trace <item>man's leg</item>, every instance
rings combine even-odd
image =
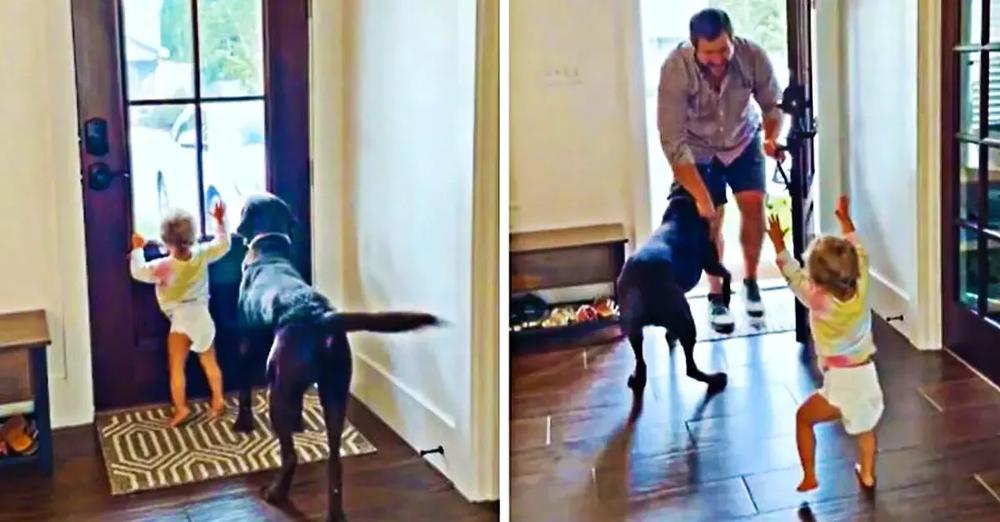
[[[764,217],[765,179],[764,158],[759,139],[753,139],[745,151],[730,165],[726,168],[726,179],[734,194],[741,214],[741,226],[740,239],[745,265],[744,297],[748,314],[752,317],[760,317],[764,315],[764,309],[757,280],[757,274],[764,233]]]
[[[724,236],[722,232],[722,228],[724,217],[725,206],[720,204],[717,208],[717,213],[710,224],[710,232],[714,238],[716,243],[720,260],[724,257]],[[708,275],[710,294],[722,294],[722,277]]]

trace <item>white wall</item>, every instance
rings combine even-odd
[[[44,10],[34,2],[0,0],[0,48],[4,49],[4,74],[0,76],[0,114],[4,118],[0,131],[0,156],[5,157],[6,167],[0,170],[0,277],[0,312],[38,308],[46,309],[52,342],[49,352],[49,374],[53,425],[58,427],[82,424],[93,420],[93,408],[81,190],[76,141],[75,79],[73,65],[69,0],[45,0]]]
[[[926,149],[939,146],[927,140],[927,132],[939,126],[939,119],[933,117],[935,102],[927,91],[927,84],[920,76],[933,73],[926,46],[920,53],[925,59],[918,70],[918,21],[933,30],[939,19],[927,19],[926,3],[918,10],[917,2],[884,2],[877,0],[853,0],[842,4],[843,70],[841,99],[845,130],[844,149],[844,172],[860,235],[869,248],[873,280],[873,307],[882,317],[904,314],[905,321],[892,324],[920,348],[940,348],[939,334],[927,326],[940,323],[938,296],[934,292],[939,255],[936,239],[938,225],[937,204],[938,184],[928,182],[939,176],[935,154],[928,154]],[[918,106],[918,88],[923,92]],[[933,47],[929,54],[940,53]]]
[[[635,196],[636,181],[645,178],[645,148],[641,109],[636,118],[635,100],[641,105],[641,65],[631,39],[637,40],[639,31],[636,1],[585,2],[510,0],[510,225],[513,232],[604,223],[622,223],[630,231],[634,221],[634,208]],[[629,93],[634,90],[633,73],[640,81],[637,99]],[[561,70],[569,72],[570,79],[550,79]]]
[[[478,404],[473,400],[472,315],[472,269],[475,87],[476,3],[459,0],[428,0],[415,10],[404,0],[346,0],[342,2],[314,3],[314,123],[314,241],[317,245],[316,283],[345,309],[419,309],[438,314],[451,323],[442,329],[400,336],[355,335],[352,339],[355,356],[354,394],[417,450],[443,445],[446,454],[427,457],[471,500],[495,498],[496,485],[484,485],[481,462],[475,457]],[[319,240],[341,243],[335,246],[321,246]]]

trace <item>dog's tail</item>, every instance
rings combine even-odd
[[[327,312],[323,317],[323,321],[330,329],[338,328],[346,332],[364,331],[382,333],[399,333],[442,324],[439,318],[431,314],[415,312],[385,312],[375,313],[353,312]]]

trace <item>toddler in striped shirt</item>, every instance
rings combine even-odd
[[[768,234],[775,248],[778,266],[793,293],[809,310],[809,318],[818,364],[823,376],[823,385],[800,406],[796,415],[796,440],[804,476],[797,489],[802,492],[819,487],[815,472],[815,440],[813,425],[840,419],[846,432],[857,439],[859,457],[854,469],[859,482],[866,489],[874,488],[876,443],[874,430],[884,411],[883,395],[873,359],[876,349],[871,334],[871,316],[868,303],[869,278],[867,253],[859,242],[850,216],[848,198],[842,195],[835,213],[842,228],[842,237],[824,236],[816,239],[810,247],[804,271],[785,247],[782,230],[776,216],[770,216]]]

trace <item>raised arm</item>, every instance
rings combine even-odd
[[[231,239],[225,223],[225,205],[221,202],[216,202],[212,210],[212,216],[215,221],[215,230],[214,237],[205,248],[204,252],[210,262],[220,259],[229,251]]]
[[[133,278],[139,281],[152,284],[155,284],[159,282],[155,274],[155,264],[152,262],[146,262],[144,255],[143,248],[145,241],[139,234],[133,234],[131,242],[132,244],[132,250],[130,253],[130,271]]]

